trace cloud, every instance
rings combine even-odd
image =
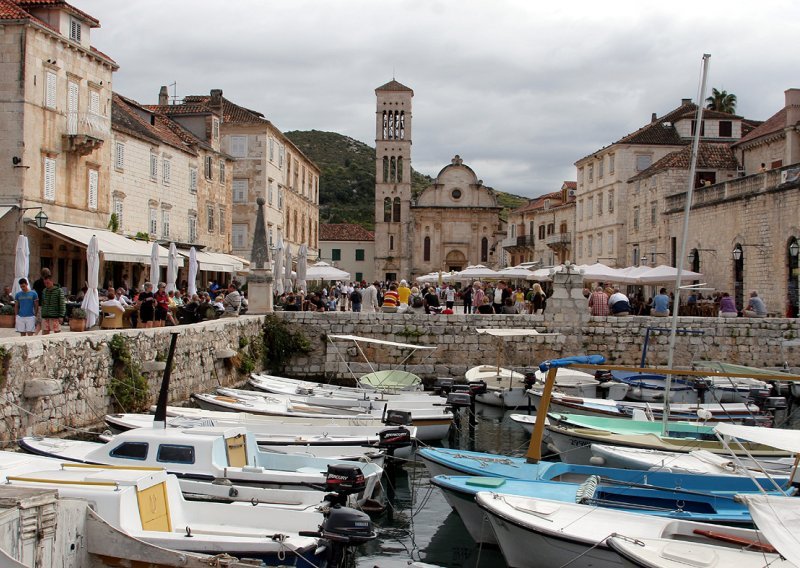
[[[701,54],[712,53],[709,87],[718,86],[738,95],[740,114],[763,121],[783,106],[783,91],[793,86],[795,62],[791,51],[774,48],[794,35],[800,7],[786,1],[720,10],[718,6],[681,0],[662,6],[625,0],[609,4],[584,1],[549,5],[521,0],[490,2],[475,0],[398,0],[390,3],[371,0],[297,0],[281,3],[242,0],[225,4],[203,0],[112,2],[105,0],[74,0],[75,5],[101,20],[102,28],[92,31],[92,43],[122,65],[115,77],[114,90],[144,103],[154,103],[160,86],[175,83],[178,97],[221,88],[229,99],[263,113],[282,130],[333,130],[374,145],[374,89],[393,77],[415,90],[412,164],[421,172],[434,176],[458,152],[488,186],[530,197],[558,189],[564,180],[576,177],[573,162],[649,122],[651,113],[662,115],[678,106],[682,98],[697,98]]]

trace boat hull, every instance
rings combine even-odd
[[[432,481],[435,485],[441,489],[444,497],[447,502],[460,518],[471,537],[476,543],[496,546],[498,544],[490,523],[484,511],[477,506],[474,498],[474,494],[459,492],[450,487],[443,486]]]

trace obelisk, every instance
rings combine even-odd
[[[263,197],[257,197],[258,208],[251,255],[251,262],[247,279],[248,293],[248,314],[264,314],[273,312],[273,278],[269,247],[266,232],[266,227],[264,215],[264,207],[265,201]]]

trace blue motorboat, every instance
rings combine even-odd
[[[632,400],[646,402],[663,402],[666,394],[666,375],[644,371],[623,371],[615,370],[610,372],[611,377],[615,381],[629,385],[627,397]],[[673,378],[669,390],[670,401],[680,403],[698,403],[698,398],[694,383],[681,379]]]
[[[752,525],[752,520],[748,507],[735,499],[736,494],[743,491],[708,490],[704,491],[687,489],[682,487],[664,488],[646,483],[627,483],[593,475],[585,477],[582,483],[547,481],[531,481],[494,477],[450,476],[439,475],[431,479],[432,484],[441,489],[447,501],[460,517],[471,536],[478,543],[497,544],[490,525],[485,521],[483,512],[475,502],[474,495],[481,491],[488,491],[501,495],[511,495],[598,506],[617,510],[692,521],[736,525]],[[755,490],[751,483],[750,491]]]

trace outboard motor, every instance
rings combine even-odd
[[[529,371],[524,374],[524,386],[525,390],[529,390],[535,385],[537,381],[535,373]]]
[[[706,394],[709,390],[709,384],[704,378],[699,377],[694,380],[694,387],[697,393],[697,398],[700,404],[706,402]]]
[[[380,448],[388,450],[391,454],[396,449],[411,446],[413,442],[410,430],[402,426],[394,428],[386,428],[378,432],[379,439],[376,445]]]
[[[451,392],[447,397],[445,405],[447,409],[456,410],[460,408],[469,408],[472,403],[472,398],[469,392]]]
[[[326,491],[334,492],[340,495],[345,496],[359,493],[366,488],[366,482],[365,477],[362,471],[358,466],[341,464],[328,464],[327,469],[325,487]]]
[[[404,411],[393,409],[384,410],[384,414],[382,422],[387,425],[397,425],[399,426],[412,425],[412,416],[410,411]]]
[[[481,379],[480,381],[476,381],[468,383],[469,391],[470,395],[474,397],[481,394],[485,394],[487,391],[487,383]]]
[[[302,531],[298,533],[302,536],[321,538],[328,541],[327,565],[333,567],[349,565],[347,561],[353,552],[353,548],[374,539],[377,535],[372,521],[366,513],[338,505],[334,505],[323,512],[324,520],[317,531]]]
[[[434,384],[434,391],[440,396],[446,396],[451,391],[453,387],[455,382],[453,378],[447,378],[441,377],[437,378]]]

